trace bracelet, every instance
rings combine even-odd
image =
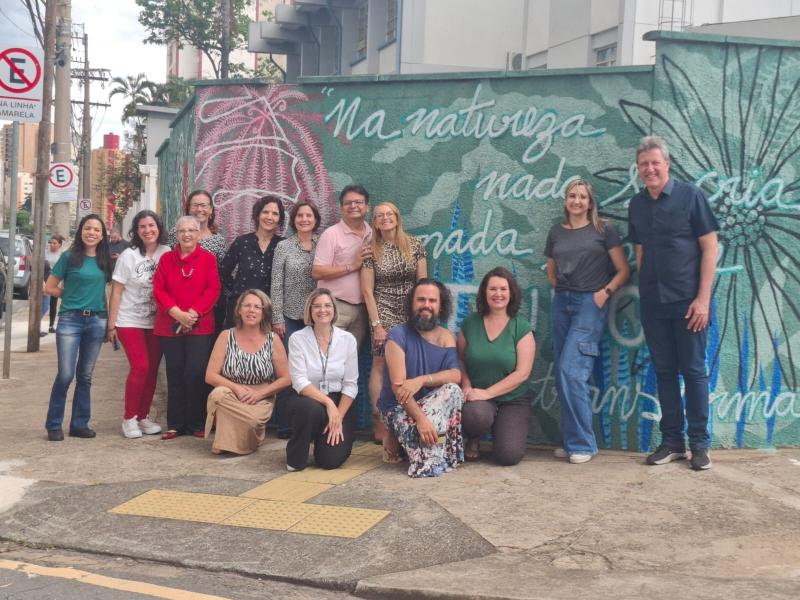
[[[429,374],[427,375],[429,384],[433,385],[433,379],[431,374]]]

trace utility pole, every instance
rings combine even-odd
[[[53,69],[56,41],[55,31],[56,11],[55,2],[47,2],[45,13],[44,34],[43,95],[42,100],[42,118],[38,129],[35,197],[33,202],[34,232],[34,254],[31,277],[34,279],[30,288],[27,352],[35,352],[39,350],[40,340],[42,285],[44,270],[44,258],[46,219],[48,204],[48,186],[50,163],[51,113],[53,101],[53,84],[54,78]]]
[[[71,148],[71,122],[72,114],[70,98],[71,86],[71,45],[72,41],[71,0],[57,0],[59,15],[57,31],[57,53],[55,83],[55,147],[54,158],[56,162],[72,163]],[[53,221],[52,232],[68,238],[69,232],[69,216],[70,202],[53,204]]]

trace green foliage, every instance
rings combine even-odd
[[[222,36],[221,13],[218,0],[136,0],[136,4],[140,7],[139,21],[146,29],[148,33],[144,43],[165,45],[175,41],[181,46],[188,43],[201,51],[208,58],[217,77],[219,77],[222,48]],[[252,4],[252,0],[231,0],[231,50],[246,48],[247,32],[250,20],[246,13],[247,8]]]
[[[122,124],[128,124],[132,120],[137,120],[136,113],[136,104],[152,104],[156,91],[156,84],[149,81],[144,73],[140,73],[136,76],[118,77],[112,77],[112,86],[108,95],[109,100],[117,95],[121,95],[127,102],[123,110],[122,117]]]
[[[154,89],[152,101],[154,105],[180,108],[191,98],[194,92],[193,84],[194,80],[187,80],[183,78],[172,75],[170,75],[166,83],[160,84],[154,84]]]
[[[109,199],[114,206],[115,221],[123,220],[130,207],[138,198],[141,192],[141,176],[139,170],[139,156],[129,152],[117,152],[112,161],[103,161],[99,170],[97,182],[101,196]],[[135,139],[136,133],[128,138],[128,144],[131,145],[131,138]],[[139,133],[143,132],[143,126]]]
[[[18,233],[25,234],[29,235],[33,233],[33,227],[31,221],[31,215],[28,211],[23,209],[17,212],[17,229]]]

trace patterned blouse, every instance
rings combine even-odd
[[[237,237],[223,258],[220,268],[220,277],[226,294],[231,298],[236,298],[248,289],[260,289],[271,297],[271,285],[274,253],[277,245],[283,238],[277,235],[273,235],[265,251],[260,250],[257,235],[253,232]]]
[[[374,270],[374,294],[381,323],[387,332],[396,325],[405,321],[404,308],[404,299],[416,281],[417,263],[426,257],[426,249],[416,237],[409,236],[411,255],[408,260],[404,259],[396,245],[383,241],[383,253],[379,263],[373,258],[368,258],[363,263],[363,268]]]
[[[311,274],[313,259],[319,238],[319,234],[313,234],[311,241],[311,250],[305,250],[296,235],[289,238],[278,244],[275,252],[273,264],[272,293],[271,297],[273,304],[273,324],[284,324],[284,315],[293,319],[302,319],[306,297],[316,288],[316,281],[312,279]]]
[[[210,252],[216,256],[219,267],[226,252],[226,246],[224,238],[221,234],[217,233],[199,241],[199,245],[204,249]],[[174,248],[177,244],[176,227],[172,227],[168,234],[168,244],[170,248]]]
[[[272,354],[274,334],[270,332],[261,348],[256,352],[248,352],[241,349],[236,340],[234,328],[230,328],[229,336],[221,371],[222,376],[237,384],[244,385],[258,385],[271,382],[275,380]]]

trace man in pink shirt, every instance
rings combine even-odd
[[[348,185],[341,192],[339,198],[342,217],[341,221],[325,230],[320,237],[316,250],[312,270],[312,276],[317,282],[318,287],[329,288],[336,298],[338,315],[336,326],[346,330],[355,336],[359,349],[367,337],[368,329],[368,316],[362,294],[360,279],[360,269],[364,260],[371,256],[370,243],[372,232],[365,220],[368,210],[369,193],[362,185]]]

